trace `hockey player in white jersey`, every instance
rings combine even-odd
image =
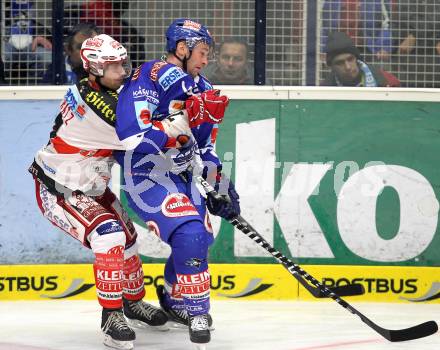
[[[38,151],[29,170],[35,179],[37,203],[42,213],[50,222],[79,241],[86,247],[91,249],[95,255],[94,270],[98,301],[102,307],[102,320],[101,327],[104,334],[104,342],[107,346],[123,349],[132,349],[135,338],[135,333],[127,321],[136,326],[148,325],[166,329],[167,315],[160,309],[142,301],[145,294],[142,264],[138,254],[136,240],[137,234],[131,221],[118,200],[108,187],[111,168],[114,162],[112,150],[124,149],[115,131],[117,91],[131,71],[125,48],[108,35],[102,34],[85,40],[81,49],[81,56],[85,69],[90,76],[69,88],[62,102],[52,130],[48,144]]]

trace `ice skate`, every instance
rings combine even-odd
[[[202,314],[204,315],[189,316],[189,323],[188,325],[190,338],[191,342],[195,345],[197,349],[203,349],[202,346],[209,342],[211,338],[210,333],[208,319],[208,314]]]
[[[159,308],[156,307],[141,300],[137,301],[131,301],[124,299],[123,302],[124,309],[124,314],[128,320],[128,323],[133,327],[142,328],[146,328],[150,327],[160,331],[167,331],[170,329],[166,324],[168,320],[167,314]]]
[[[102,309],[102,317],[101,328],[104,334],[104,344],[109,347],[117,349],[130,350],[134,348],[135,332],[129,327],[125,318],[124,317],[122,310],[114,310]]]
[[[169,319],[171,327],[179,329],[186,329],[188,326],[188,315],[185,309],[183,304],[174,304],[174,305],[170,302],[170,298],[167,293],[163,285],[159,285],[156,289],[157,294],[161,308],[165,311]],[[211,331],[214,330],[212,318],[210,314],[207,314],[209,326]]]

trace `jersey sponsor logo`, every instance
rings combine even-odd
[[[158,73],[161,68],[167,64],[167,62],[163,61],[157,61],[153,66],[150,73],[150,79],[153,81],[157,81],[158,77]]]
[[[47,219],[53,223],[53,224],[62,229],[70,234],[71,230],[71,225],[55,214],[51,211],[46,211],[44,214]]]
[[[143,130],[152,127],[151,120],[152,115],[155,110],[156,110],[157,106],[147,101],[135,101],[134,104],[136,116],[137,121],[140,129]]]
[[[220,291],[232,291],[236,287],[236,283],[237,275],[230,274],[226,275],[220,274],[211,275],[210,282],[210,289]],[[152,274],[153,275],[144,275],[144,284],[147,288],[148,286],[154,287],[154,291],[160,285],[164,285],[164,276],[160,274],[156,275]],[[179,286],[176,282],[172,287],[172,297],[180,297]],[[261,282],[263,280],[257,279]],[[251,279],[252,282],[255,279]],[[262,284],[265,286],[268,284]],[[272,284],[268,285],[272,287]],[[248,285],[251,283],[249,281]],[[251,284],[254,285],[254,283]]]
[[[93,105],[103,118],[113,123],[116,121],[116,114],[114,110],[115,104],[112,103],[108,103],[102,95],[95,91],[90,91],[86,96],[85,100],[91,105]]]
[[[82,194],[76,194],[72,199],[72,204],[76,209],[83,217],[85,219],[89,222],[95,221],[98,217],[103,215],[108,214],[105,208],[103,207],[92,199]]]
[[[40,156],[39,159],[40,160],[42,164],[44,169],[51,173],[55,175],[56,174],[56,170],[55,170],[51,167],[46,164],[41,158]]]
[[[124,246],[120,245],[118,245],[108,250],[107,254],[121,255],[124,254],[124,250],[125,250]],[[110,259],[112,259],[111,257]]]
[[[123,230],[122,226],[116,221],[111,221],[100,225],[96,228],[96,230],[99,235],[103,235],[112,233],[117,232],[122,232]]]
[[[176,274],[177,278],[177,282],[181,285],[195,284],[202,283],[208,281],[210,281],[210,274],[208,270],[195,274]]]
[[[122,280],[122,271],[118,270],[97,270],[97,277],[99,280],[106,281],[116,281],[118,282]]]
[[[185,20],[183,24],[183,28],[192,30],[199,31],[201,28],[201,24],[190,20]]]
[[[158,82],[165,92],[166,91],[174,84],[172,83],[174,83],[181,78],[187,75],[187,74],[183,72],[183,70],[177,67],[168,70],[160,77]]]
[[[194,299],[201,299],[207,297],[209,293],[210,287],[210,274],[207,270],[197,274],[176,274],[178,286],[178,292],[182,295],[189,298]]]
[[[174,193],[167,196],[162,204],[162,212],[165,216],[170,217],[181,217],[185,216],[198,215],[198,213],[196,209],[188,197],[184,194],[177,193],[179,194]]]
[[[159,99],[159,95],[157,91],[143,88],[140,85],[138,89],[133,91],[132,95],[134,99],[140,98],[144,98],[153,103],[158,104],[159,102],[158,97]]]

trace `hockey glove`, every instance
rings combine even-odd
[[[212,124],[221,123],[223,119],[226,107],[228,106],[229,101],[228,97],[220,94],[220,90],[209,90],[199,95],[192,95],[186,100],[185,105],[188,115],[188,120],[190,128],[196,127],[204,123],[208,123]]]
[[[214,215],[219,216],[228,220],[233,218],[240,214],[240,205],[239,196],[235,189],[234,183],[223,174],[221,176],[217,181],[214,187],[218,194],[217,196],[211,195],[213,194],[208,194],[206,202],[207,207],[210,213]]]
[[[176,141],[175,148],[169,149],[166,153],[167,157],[169,157],[172,162],[170,171],[173,173],[178,174],[184,171],[191,165],[196,149],[196,144],[194,138],[187,135],[180,135],[175,139]]]

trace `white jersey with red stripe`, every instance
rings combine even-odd
[[[110,179],[110,172],[114,161],[111,150],[125,150],[115,131],[116,107],[118,96],[116,91],[107,89],[101,85],[89,83],[86,78],[75,85],[69,88],[60,106],[60,111],[57,117],[47,145],[38,151],[35,157],[35,162],[43,170],[45,175],[61,185],[73,191],[78,190],[90,195],[99,195],[104,192]]]

